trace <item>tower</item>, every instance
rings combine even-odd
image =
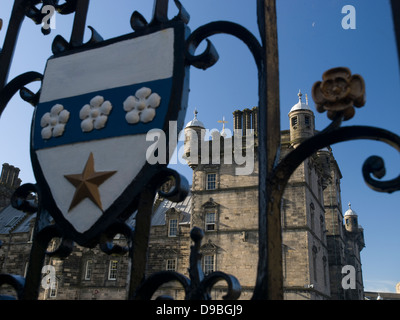
[[[329,168],[322,156],[328,157],[330,153],[328,149],[316,153],[302,162],[292,174],[285,188],[281,204],[283,249],[282,259],[285,299],[323,299],[331,296],[329,268],[329,249],[327,245],[325,213],[323,191],[329,183]],[[289,130],[282,131],[281,142],[281,158],[286,156],[303,141],[313,136],[315,132],[314,115],[307,103],[302,102],[302,94],[299,90],[298,101],[289,111]]]
[[[306,97],[306,103],[302,103],[302,94],[300,89],[298,94],[299,102],[292,107],[288,115],[290,120],[290,139],[291,145],[295,148],[303,141],[308,138],[314,135],[315,129],[315,119],[313,111],[309,108],[307,96]]]
[[[346,231],[351,232],[358,232],[358,216],[354,210],[352,210],[351,205],[351,203],[349,203],[349,208],[345,213],[344,217],[345,223],[345,227]]]
[[[184,140],[184,153],[183,158],[187,161],[189,166],[193,169],[198,165],[200,161],[201,151],[201,144],[204,139],[205,133],[205,128],[203,123],[197,119],[198,112],[195,108],[194,114],[194,118],[185,125],[184,132],[185,137]]]
[[[349,202],[349,209],[345,212],[344,216],[345,226],[345,256],[345,265],[349,265],[353,267],[355,271],[355,287],[351,290],[345,290],[344,294],[346,299],[351,300],[358,300],[362,298],[364,294],[363,291],[363,282],[362,275],[361,258],[360,254],[361,250],[365,247],[364,234],[363,229],[358,223],[358,216],[356,212],[351,208],[351,204]]]

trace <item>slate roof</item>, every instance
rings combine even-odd
[[[189,224],[191,219],[192,194],[189,191],[189,195],[182,202],[178,203],[172,202],[166,199],[161,202],[155,211],[152,218],[151,226],[160,226],[166,224],[165,217],[166,212],[170,209],[174,208],[180,211],[182,218],[179,224]],[[135,221],[137,212],[136,212],[128,219],[127,224],[130,224],[131,226],[135,226]]]
[[[163,200],[156,210],[153,216],[152,221],[152,226],[162,225],[166,224],[165,218],[165,214],[169,209],[174,208],[180,211],[182,215],[182,219],[179,224],[185,224],[190,223],[190,216],[192,201],[192,197],[191,192],[185,199],[185,200],[179,203],[172,202],[168,200]]]
[[[29,214],[23,212],[16,209],[9,205],[0,212],[0,234],[7,234],[12,233],[16,233],[29,232],[30,230],[29,226],[31,221],[36,217],[36,214],[29,215]]]

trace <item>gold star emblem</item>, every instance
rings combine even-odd
[[[102,206],[100,195],[98,188],[100,185],[117,172],[114,171],[95,172],[94,165],[94,158],[91,152],[87,161],[84,169],[81,174],[73,174],[64,176],[70,183],[76,187],[76,189],[68,212],[86,198],[90,199],[93,203],[103,211]]]

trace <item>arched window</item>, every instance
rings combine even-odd
[[[297,116],[294,116],[291,120],[291,124],[294,129],[296,129],[297,123],[298,125],[298,120]]]
[[[316,283],[317,281],[317,254],[318,250],[316,246],[313,246],[312,251],[313,268],[314,280]]]
[[[313,203],[311,201],[310,206],[310,220],[311,230],[315,231],[314,230],[315,224],[314,219],[315,221],[315,207]]]
[[[311,120],[310,122],[310,117],[306,115],[305,114],[304,121],[305,126],[309,128],[310,126]]]

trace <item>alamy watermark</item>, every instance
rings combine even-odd
[[[46,274],[43,278],[41,282],[41,284],[42,288],[46,290],[49,289],[54,290],[56,287],[56,274],[55,267],[51,265],[44,265],[41,271],[41,272]]]
[[[224,129],[227,136],[233,136],[230,138],[224,138],[222,144],[220,132],[213,130],[201,129],[199,138],[198,132],[190,128],[186,128],[184,134],[182,131],[178,134],[176,121],[169,121],[168,144],[167,141],[167,135],[162,129],[153,129],[149,131],[146,136],[146,141],[155,141],[147,148],[146,155],[146,159],[149,164],[177,164],[179,162],[183,164],[222,164],[236,164],[235,175],[250,175],[254,170],[255,159],[254,148],[254,130],[248,129],[245,136],[241,130],[234,130],[233,135],[229,129]],[[184,141],[188,141],[175,152],[179,141]],[[221,155],[221,145],[223,145],[223,158]]]
[[[356,10],[354,6],[350,5],[346,5],[342,7],[342,14],[346,14],[345,15],[342,19],[341,24],[342,28],[346,30],[351,29],[356,29]]]
[[[354,266],[350,265],[346,265],[342,267],[341,273],[345,275],[343,276],[341,284],[343,289],[347,290],[348,289],[356,289],[356,270]]]
[[[356,8],[352,5],[346,5],[342,7],[341,13],[346,15],[342,17],[341,24],[342,28],[346,30],[352,29],[356,29]],[[42,7],[41,12],[46,15],[42,18],[42,28],[46,30],[51,29],[56,29],[56,11],[54,6],[50,5],[46,5]]]
[[[56,29],[56,22],[55,7],[51,5],[46,5],[42,7],[41,13],[46,14],[43,18],[42,21],[42,28],[46,30],[51,29]]]

